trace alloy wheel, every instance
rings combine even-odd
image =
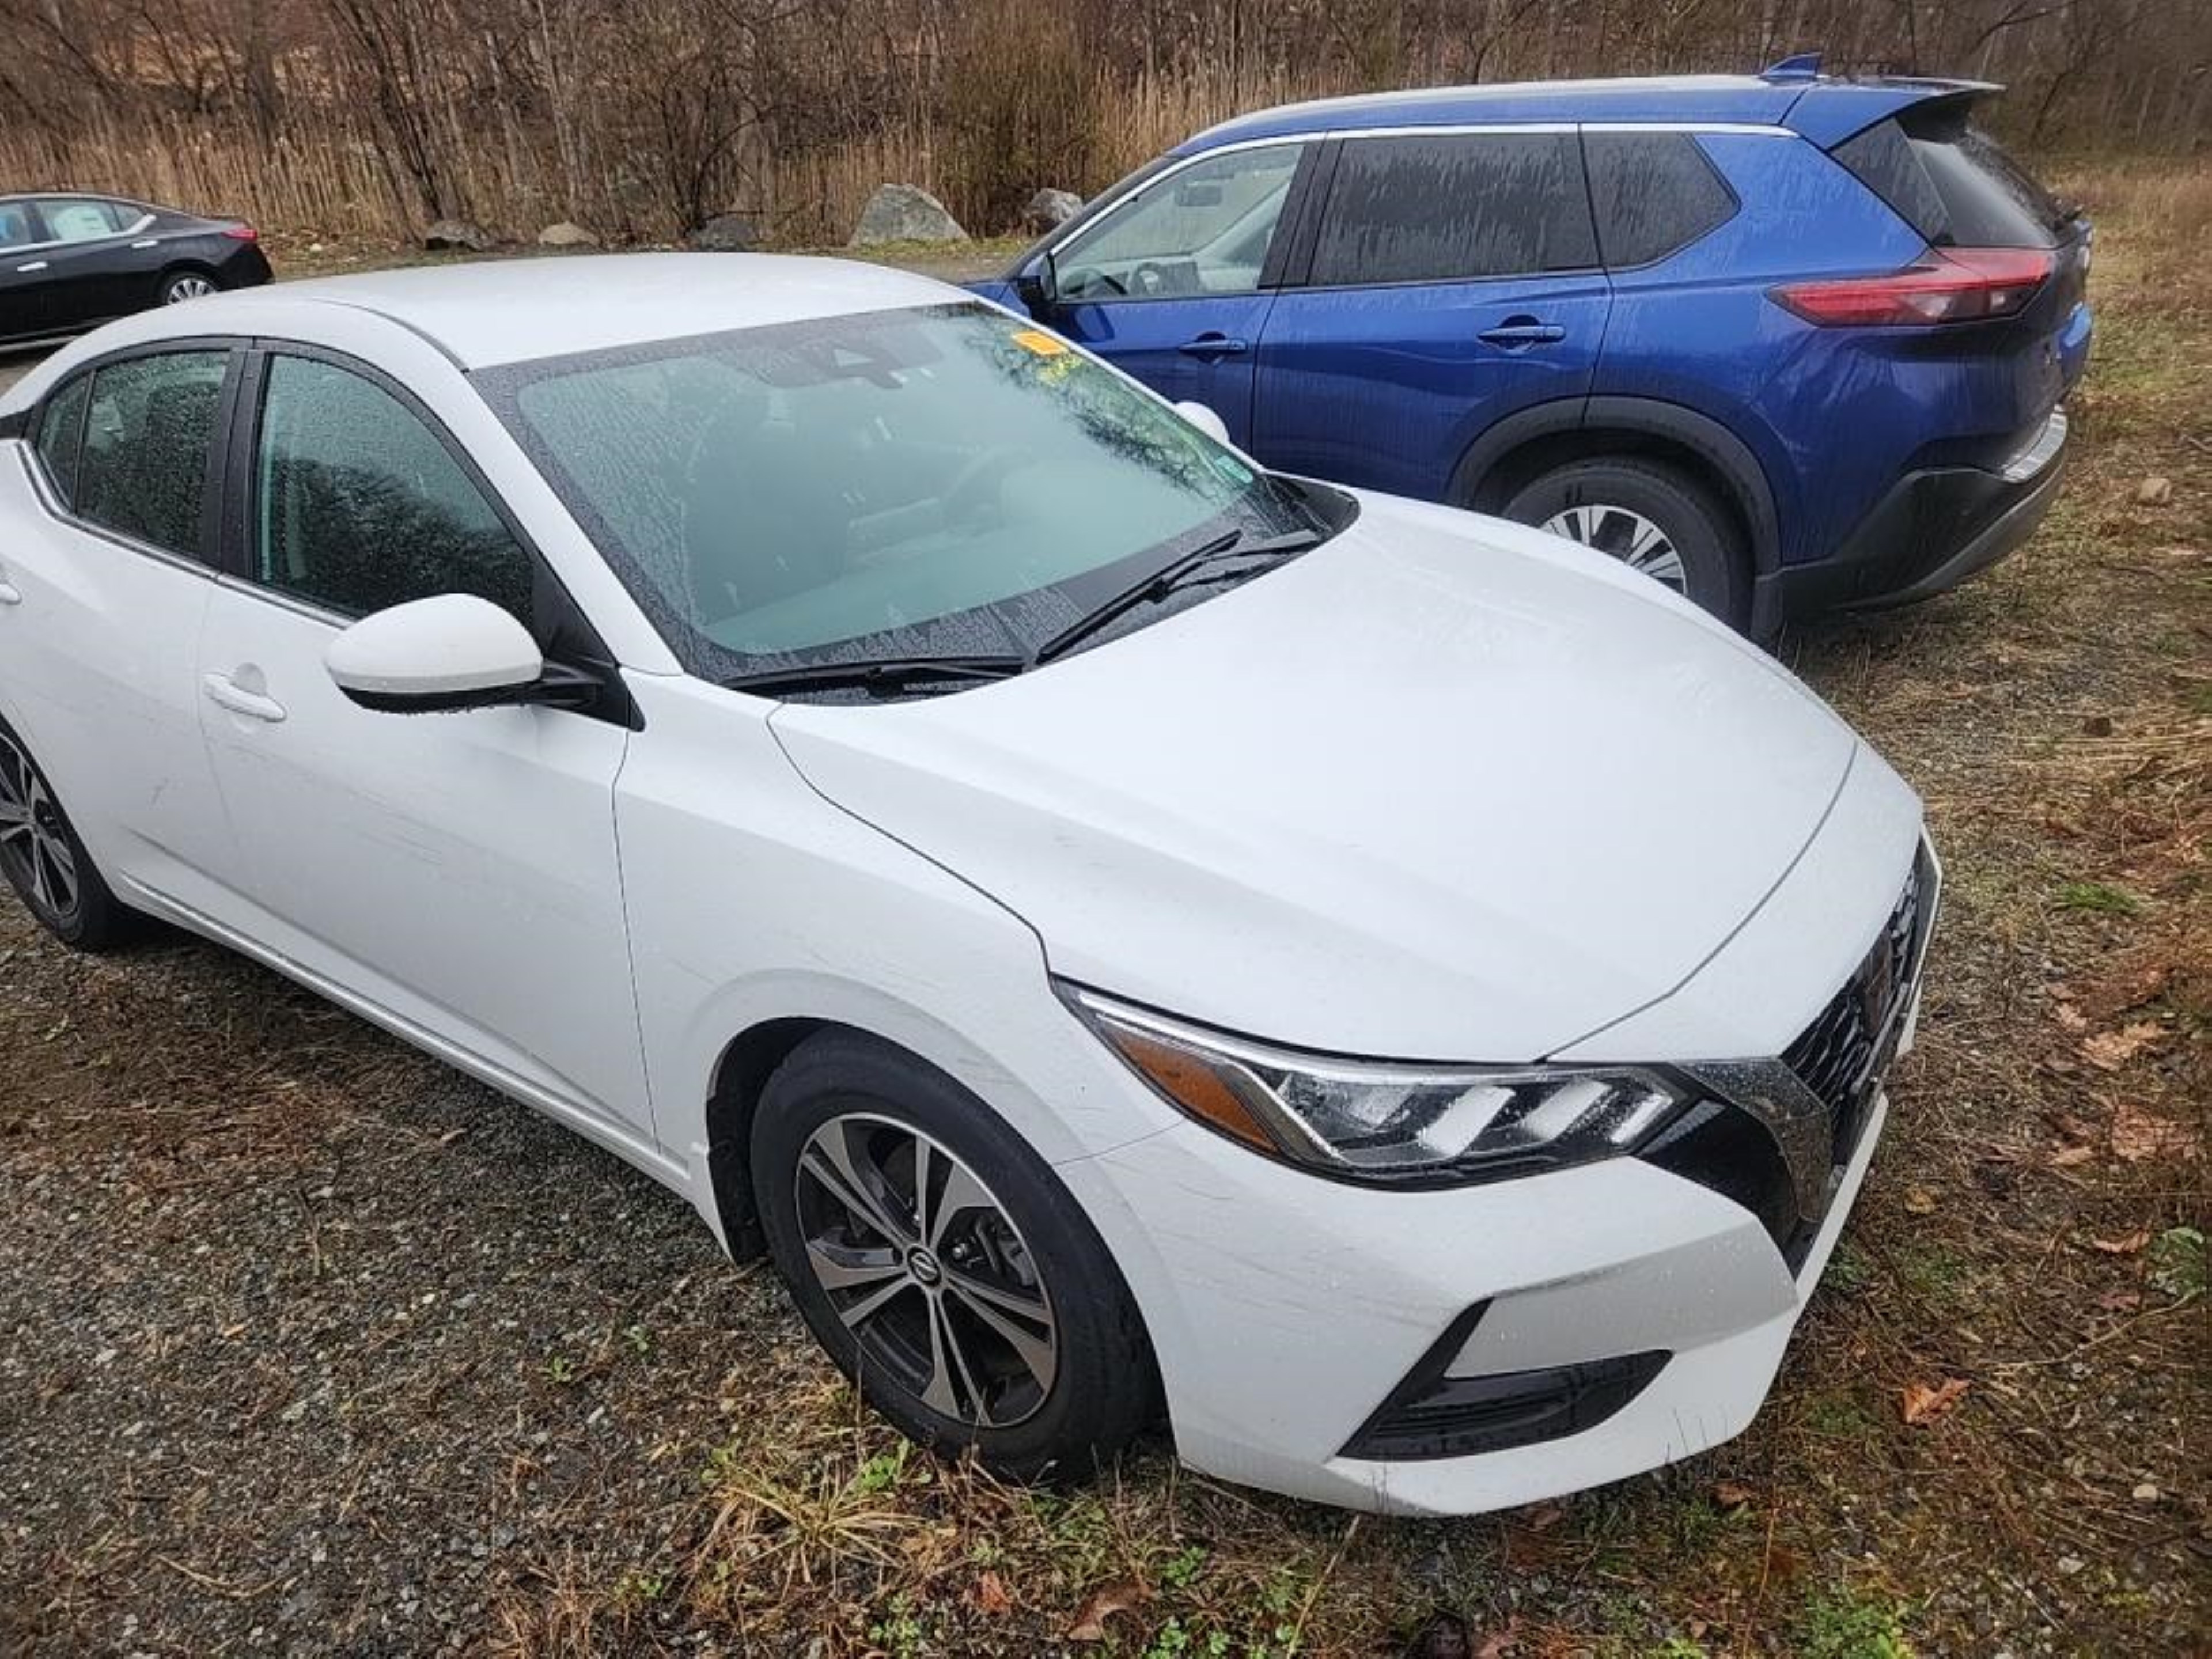
[[[174,278],[166,289],[165,304],[175,304],[211,295],[217,291],[216,284],[205,276],[187,273]]]
[[[1621,560],[1628,568],[1659,581],[1679,592],[1686,592],[1686,575],[1679,550],[1657,524],[1631,509],[1613,505],[1595,504],[1568,507],[1543,521],[1541,529],[1578,542]]]
[[[1052,1304],[1024,1238],[990,1188],[957,1157],[924,1133],[886,1118],[856,1113],[831,1118],[813,1133],[801,1152],[795,1176],[798,1218],[810,1270],[834,1310],[860,1346],[862,1366],[873,1366],[940,1415],[981,1427],[1007,1428],[1033,1415],[1049,1396],[1058,1369],[1059,1340]]]
[[[0,866],[45,911],[64,926],[76,919],[82,895],[76,859],[61,811],[28,757],[11,738],[0,734]]]

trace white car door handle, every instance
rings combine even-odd
[[[48,262],[44,259],[19,264],[16,269],[19,273],[28,273],[40,271],[48,269]]]
[[[286,708],[272,698],[241,689],[224,675],[210,672],[203,677],[204,691],[211,702],[238,715],[273,724],[283,722],[287,717]]]
[[[23,596],[20,590],[3,579],[0,579],[0,605],[9,606],[20,605],[23,601]]]
[[[148,238],[133,241],[130,246],[135,250],[142,250],[154,247],[159,245],[158,239]]]

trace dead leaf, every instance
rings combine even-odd
[[[1509,1618],[1505,1625],[1492,1633],[1475,1653],[1473,1659],[1502,1659],[1520,1645],[1521,1619],[1516,1613]]]
[[[2166,1028],[2154,1022],[2137,1022],[2128,1024],[2118,1031],[2103,1033],[2084,1039],[2080,1047],[2083,1055],[2092,1064],[2106,1071],[2116,1071],[2142,1050],[2166,1036]]]
[[[2148,1229],[2109,1239],[2092,1238],[2087,1241],[2090,1249],[2100,1253],[2114,1255],[2131,1255],[2140,1253],[2147,1245],[2151,1236]]]
[[[2076,1145],[2064,1147],[2053,1153],[2047,1161],[2051,1168],[2073,1168],[2090,1161],[2094,1156],[2093,1150],[2086,1146]]]
[[[2143,1298],[2141,1291],[2112,1291],[2099,1296],[2097,1305],[2102,1310],[2111,1312],[2130,1311],[2141,1307]]]
[[[465,1135],[468,1132],[466,1127],[454,1128],[441,1133],[437,1139],[437,1144],[441,1146],[450,1146]]]
[[[2070,1033],[2078,1034],[2089,1030],[2091,1023],[2074,1005],[2061,1002],[2055,1009],[2055,1017],[2062,1028]]]
[[[2154,475],[2142,478],[2135,488],[2132,497],[2136,504],[2147,506],[2161,506],[2170,501],[2172,489],[2171,479],[2162,476]]]
[[[1013,1603],[1002,1579],[995,1571],[987,1571],[979,1577],[973,1589],[973,1600],[979,1611],[991,1617],[1003,1617],[1012,1610]]]
[[[2133,1163],[2153,1158],[2194,1158],[2199,1151],[2194,1134],[2184,1125],[2156,1116],[2127,1100],[2116,1104],[2112,1133],[2112,1151],[2122,1160]]]
[[[1090,1644],[1105,1641],[1107,1635],[1103,1621],[1115,1614],[1138,1609],[1150,1599],[1151,1591],[1140,1579],[1124,1579],[1111,1583],[1093,1592],[1083,1606],[1073,1626],[1066,1633],[1066,1641]]]
[[[1525,1512],[1525,1522],[1530,1529],[1540,1533],[1550,1529],[1565,1517],[1566,1509],[1558,1503],[1544,1503],[1534,1506]]]
[[[1903,1420],[1909,1425],[1923,1425],[1948,1411],[1968,1391],[1970,1385],[1966,1380],[1953,1377],[1932,1388],[1919,1382],[1908,1383],[1903,1391],[1901,1404]]]
[[[2082,729],[2085,735],[2093,738],[2108,738],[2113,734],[2114,722],[2109,715],[2098,714],[2087,717],[2083,722]]]
[[[1905,1206],[1909,1213],[1923,1216],[1931,1214],[1937,1209],[1937,1200],[1935,1194],[1926,1188],[1916,1186],[1906,1189],[1904,1200]]]
[[[1741,1509],[1752,1504],[1757,1496],[1753,1489],[1740,1482],[1724,1480],[1715,1484],[1711,1493],[1717,1507],[1729,1510]]]

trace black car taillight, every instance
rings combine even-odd
[[[1788,284],[1769,290],[1773,301],[1808,321],[1821,326],[1920,326],[2004,318],[2022,312],[2052,273],[2056,259],[2051,250],[2019,248],[1936,249],[1913,265],[1888,274]]]

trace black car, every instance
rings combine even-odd
[[[81,193],[0,196],[0,342],[21,342],[77,332],[116,317],[228,289],[256,285],[270,280],[271,270],[252,226],[239,221],[206,218],[123,198]]]

